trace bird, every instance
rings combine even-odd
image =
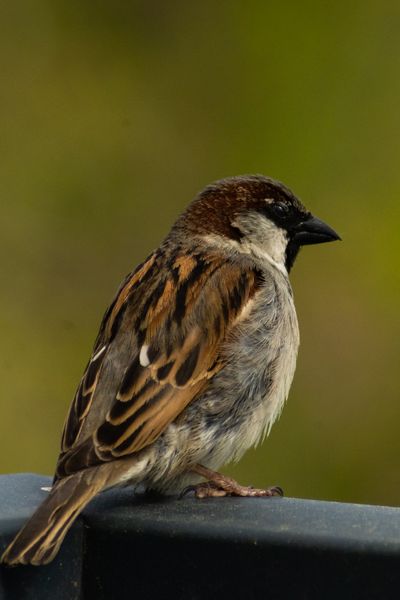
[[[312,214],[285,184],[262,175],[242,175],[219,180],[205,187],[178,218],[162,243],[147,259],[125,278],[105,314],[90,358],[65,421],[53,485],[46,498],[5,551],[1,559],[4,564],[47,564],[55,557],[68,530],[80,512],[96,494],[113,486],[140,485],[157,493],[170,494],[191,491],[198,498],[229,496],[252,497],[282,495],[280,487],[260,489],[242,485],[217,471],[224,464],[240,459],[244,452],[264,438],[280,414],[288,395],[294,374],[299,344],[299,331],[289,274],[301,247],[342,239],[332,228]]]

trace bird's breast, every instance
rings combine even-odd
[[[219,451],[221,464],[233,459],[239,459],[246,449],[254,445],[269,431],[282,409],[289,392],[295,370],[299,339],[298,324],[290,284],[286,276],[280,273],[273,277],[269,276],[251,301],[251,306],[247,307],[245,316],[236,326],[226,344],[226,366],[216,379],[210,390],[208,408],[218,421],[217,434],[221,439]]]

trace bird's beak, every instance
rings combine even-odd
[[[329,226],[318,218],[312,216],[298,225],[294,230],[292,234],[293,238],[292,238],[299,246],[329,242],[337,240],[341,240],[340,236]]]

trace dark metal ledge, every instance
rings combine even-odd
[[[400,586],[400,509],[280,498],[262,499],[237,499],[229,498],[200,500],[151,499],[133,495],[131,489],[108,491],[94,500],[68,536],[57,559],[46,567],[1,568],[0,599],[69,599],[179,598],[305,598],[398,599]],[[0,477],[0,537],[1,551],[46,493],[39,488],[49,484],[49,478],[33,475],[10,475]]]

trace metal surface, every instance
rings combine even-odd
[[[0,567],[0,599],[15,600],[77,600],[81,599],[83,529],[83,522],[78,522],[70,533],[67,542],[63,547],[53,563],[42,568],[29,566],[15,567]],[[0,548],[1,554],[8,543],[46,495],[41,486],[51,486],[51,478],[30,474],[0,475]]]
[[[134,495],[130,488],[105,492],[93,501],[65,540],[61,553],[53,563],[45,567],[1,568],[0,598],[36,599],[59,598],[180,598],[308,598],[398,598],[400,586],[400,509],[281,498],[240,499],[228,498],[197,500],[160,499]],[[50,484],[48,478],[30,475],[0,476],[0,541],[2,549],[45,494],[39,487]],[[85,551],[81,553],[83,534]]]

